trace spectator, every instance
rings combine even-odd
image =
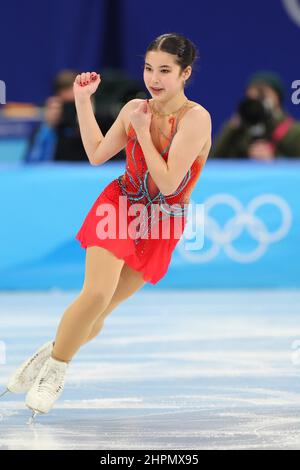
[[[70,70],[63,70],[56,75],[53,85],[54,91],[54,96],[50,96],[45,102],[44,117],[44,121],[35,128],[30,137],[25,157],[25,162],[60,161],[87,161],[87,157],[82,142],[76,112],[73,90],[73,83],[78,72]]]
[[[219,158],[247,158],[268,161],[273,161],[277,156],[290,157],[300,157],[300,123],[296,121],[285,112],[283,107],[284,99],[284,87],[279,76],[271,72],[259,72],[252,76],[247,85],[244,98],[239,104],[236,112],[230,120],[224,124],[212,147],[211,156]]]

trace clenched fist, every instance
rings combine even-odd
[[[91,72],[85,72],[87,73],[82,73],[76,76],[73,86],[74,95],[75,99],[79,99],[89,97],[94,94],[98,87],[101,81],[100,74],[94,72],[90,73]]]

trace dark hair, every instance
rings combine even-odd
[[[72,87],[76,77],[76,76],[80,73],[75,70],[65,69],[63,69],[56,74],[53,80],[53,90],[55,94],[56,94],[65,89],[68,89]]]
[[[146,51],[145,56],[150,51],[159,51],[166,52],[175,56],[176,56],[175,63],[180,66],[182,72],[188,66],[193,66],[195,61],[199,58],[197,48],[193,42],[189,39],[180,34],[172,32],[174,33],[169,33],[163,34],[154,39],[149,45]]]

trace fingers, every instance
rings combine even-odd
[[[85,86],[91,83],[96,81],[96,80],[100,79],[100,75],[94,72],[83,72],[85,73],[78,74],[75,79],[75,83],[79,85],[80,86]]]

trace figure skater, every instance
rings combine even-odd
[[[144,56],[144,83],[152,99],[133,99],[123,106],[111,128],[104,137],[95,119],[91,99],[101,81],[100,75],[92,72],[78,74],[74,82],[75,101],[83,144],[91,166],[101,165],[126,147],[126,168],[124,173],[107,185],[98,197],[88,213],[76,237],[86,251],[85,276],[81,291],[64,313],[58,327],[55,339],[41,346],[9,379],[5,393],[26,393],[25,405],[33,411],[33,417],[38,413],[48,413],[63,390],[68,365],[80,347],[97,336],[103,327],[105,318],[122,302],[141,288],[146,282],[155,284],[166,274],[172,255],[186,224],[188,202],[208,156],[211,145],[211,118],[209,112],[201,105],[188,99],[185,94],[185,85],[190,76],[197,53],[195,45],[188,39],[176,33],[168,33],[160,36],[151,42]],[[138,235],[132,236],[127,229],[126,236],[119,235],[134,219],[131,210],[136,203],[140,209]],[[167,218],[169,222],[169,236],[149,236],[154,226],[161,228]],[[106,208],[114,209],[108,213],[110,218],[105,217]],[[110,227],[108,232],[104,230],[105,225]],[[180,230],[177,222],[181,222]]]

